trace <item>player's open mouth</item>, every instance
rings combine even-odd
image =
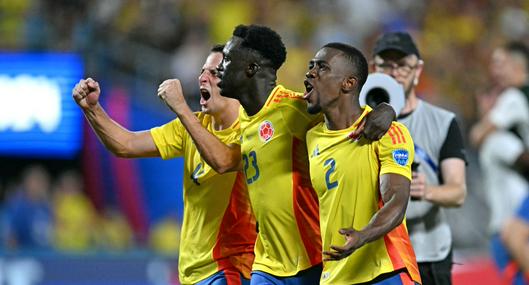
[[[304,83],[306,90],[303,97],[304,99],[308,99],[308,96],[309,98],[311,92],[313,89],[313,87],[311,83],[307,80],[305,80]]]
[[[202,105],[206,103],[210,98],[211,97],[210,93],[207,89],[203,88],[200,88],[200,95],[201,93],[200,104]]]

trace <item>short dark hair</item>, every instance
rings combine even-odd
[[[232,35],[243,39],[241,46],[257,51],[262,56],[272,62],[272,67],[277,70],[279,69],[286,59],[286,49],[280,36],[274,31],[268,27],[256,25],[238,25]]]
[[[508,42],[504,47],[505,51],[509,52],[508,53],[521,55],[523,57],[525,68],[526,66],[526,72],[529,72],[529,48],[523,42],[517,41],[511,41],[513,42]]]
[[[211,48],[210,52],[218,52],[222,53],[225,46],[224,44],[216,44]]]
[[[329,43],[323,46],[323,48],[333,48],[341,51],[352,66],[354,70],[355,74],[358,78],[360,84],[358,90],[360,90],[365,83],[367,79],[368,73],[368,64],[366,59],[362,52],[350,45],[342,43],[334,42],[333,43]]]

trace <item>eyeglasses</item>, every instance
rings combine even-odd
[[[393,62],[387,61],[389,62],[383,62],[375,63],[375,68],[376,66],[377,71],[381,71],[385,73],[390,73],[394,70],[396,70],[399,75],[403,76],[407,76],[410,72],[416,68],[423,62],[419,60],[415,65],[410,65],[406,63],[401,62],[399,63]]]

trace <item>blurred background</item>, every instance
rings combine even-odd
[[[369,57],[375,39],[384,31],[407,30],[414,36],[426,64],[418,91],[423,99],[457,113],[465,135],[479,116],[476,100],[491,87],[488,67],[493,49],[510,40],[528,41],[529,37],[529,0],[434,0],[424,1],[402,0],[329,0],[228,0],[224,1],[168,0],[0,0],[0,284],[177,284],[176,272],[180,221],[182,210],[182,161],[154,159],[125,160],[110,156],[91,131],[71,97],[71,90],[81,77],[91,77],[101,82],[103,104],[112,118],[131,130],[144,130],[167,122],[175,117],[156,97],[157,86],[166,78],[180,78],[191,107],[199,111],[197,77],[212,44],[226,42],[237,23],[256,23],[270,26],[281,34],[288,50],[287,60],[280,73],[278,82],[294,90],[303,90],[303,79],[308,61],[319,47],[330,41],[348,42],[359,48]],[[489,211],[485,198],[476,150],[468,145],[469,164],[467,169],[468,195],[464,207],[449,212],[455,243],[455,284],[478,284],[468,280],[497,280],[488,252],[489,238],[487,230]]]

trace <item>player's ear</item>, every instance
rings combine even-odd
[[[357,87],[358,83],[358,79],[357,78],[353,76],[349,76],[342,81],[342,91],[346,92],[350,92],[354,91]]]

